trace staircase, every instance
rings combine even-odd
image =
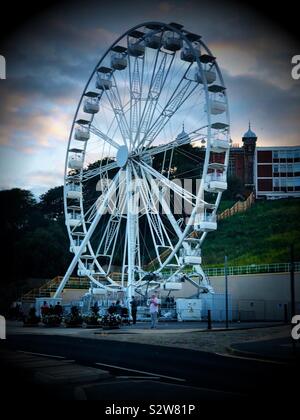
[[[25,294],[21,298],[21,303],[34,303],[36,298],[50,298],[57,289],[60,283],[63,278],[62,276],[57,276],[40,287],[39,288],[35,288]],[[90,280],[84,276],[83,278],[77,277],[70,277],[64,289],[88,289],[90,286]]]

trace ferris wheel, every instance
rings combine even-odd
[[[211,290],[201,265],[201,247],[208,232],[217,230],[216,212],[223,192],[228,187],[226,178],[230,145],[228,102],[224,82],[215,57],[197,34],[192,33],[177,23],[148,22],[138,25],[119,37],[101,58],[86,84],[76,111],[69,139],[65,168],[64,200],[66,224],[70,240],[70,251],[75,255],[54,297],[59,296],[76,266],[78,275],[89,278],[95,287],[108,291],[123,290],[130,298],[138,289],[162,287],[175,290],[180,279],[185,277],[204,291]],[[193,277],[199,277],[198,283]]]

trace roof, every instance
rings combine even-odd
[[[189,135],[185,132],[184,128],[184,124],[183,123],[182,132],[177,135],[176,140],[179,141],[185,141],[189,140]]]
[[[244,134],[243,138],[257,138],[257,136],[251,129],[251,124],[249,121],[249,127],[248,131]]]

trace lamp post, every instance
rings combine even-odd
[[[226,323],[226,328],[227,330],[229,326],[228,313],[228,260],[227,256],[225,256],[224,261],[224,266],[225,284],[225,305]]]
[[[291,307],[291,321],[296,314],[295,294],[295,278],[294,273],[295,269],[294,264],[294,246],[295,245],[291,244],[290,251],[290,287]],[[295,355],[296,349],[296,340],[292,339],[292,346],[293,352]]]
[[[296,316],[295,294],[295,285],[294,266],[294,245],[292,244],[290,248],[290,285],[291,305],[291,317],[292,319],[295,314]]]

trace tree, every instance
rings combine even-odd
[[[59,186],[50,189],[40,197],[39,207],[44,216],[45,217],[51,220],[56,220],[63,216],[64,212],[63,193],[63,186]]]
[[[244,198],[245,191],[245,187],[243,183],[240,178],[233,176],[229,176],[227,180],[228,187],[226,191],[223,193],[222,198],[226,200],[238,200],[236,199]]]
[[[8,234],[16,233],[28,227],[30,216],[34,210],[36,205],[36,201],[33,195],[30,191],[16,188],[15,189],[0,191],[0,215],[1,219],[4,224],[4,233],[7,231]]]
[[[18,275],[19,276],[38,278],[50,278],[64,274],[70,261],[71,256],[69,252],[69,245],[67,236],[64,225],[59,222],[50,221],[47,226],[38,228],[32,232],[28,232],[16,245],[14,254],[18,256],[18,267],[22,268]]]

